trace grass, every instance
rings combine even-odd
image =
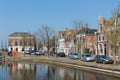
[[[106,65],[115,66],[120,66],[120,64],[108,64]]]

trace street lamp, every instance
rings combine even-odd
[[[96,38],[96,42],[97,50],[96,51],[98,56],[98,37],[99,33],[97,32],[95,32]]]

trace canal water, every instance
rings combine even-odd
[[[0,64],[0,80],[120,80],[120,78],[115,77],[101,74],[97,73],[89,72],[82,70],[78,70],[64,67],[52,65],[50,64],[46,64],[40,63],[42,64],[25,63],[20,63],[12,62],[14,63],[4,64]]]

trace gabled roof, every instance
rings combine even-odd
[[[74,40],[74,38],[76,34],[78,31],[79,30],[64,30],[62,31],[58,31],[58,37],[60,38],[62,34],[62,37],[66,40],[70,39],[68,40]]]
[[[114,23],[114,21],[111,17],[109,20],[104,20],[104,26],[107,27],[108,27]]]
[[[98,31],[97,30],[97,29],[84,28],[82,28],[82,30],[81,28],[77,34],[93,34]]]
[[[34,35],[29,34],[31,33],[23,32],[15,32],[11,34],[7,37],[24,37],[22,36],[30,37],[34,37]]]

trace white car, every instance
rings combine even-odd
[[[81,61],[95,61],[95,57],[93,57],[89,54],[83,54],[81,57]]]
[[[69,58],[72,59],[79,59],[80,57],[79,53],[77,53],[71,52],[73,53],[69,53]]]

